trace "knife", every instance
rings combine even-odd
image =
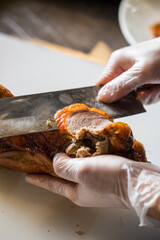
[[[54,120],[54,114],[60,109],[68,105],[76,103],[84,103],[89,107],[93,107],[104,111],[109,114],[113,118],[117,118],[135,114],[145,112],[145,110],[141,102],[137,100],[134,91],[130,94],[118,101],[113,103],[107,104],[98,101],[97,96],[100,87],[94,86],[90,86],[92,87],[87,87],[67,90],[28,95],[1,99],[0,100],[0,138],[19,135],[36,132],[46,131],[58,129]]]

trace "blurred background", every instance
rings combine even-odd
[[[26,39],[38,39],[63,46],[69,48],[75,49],[88,54],[97,42],[102,41],[108,45],[113,50],[128,45],[121,32],[118,22],[118,8],[121,0],[110,0],[106,1],[98,0],[82,0],[80,1],[66,0],[16,0],[8,1],[4,0],[0,2],[0,32]]]

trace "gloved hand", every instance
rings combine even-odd
[[[66,197],[77,205],[85,207],[110,207],[134,209],[140,218],[140,225],[146,225],[149,220],[148,215],[160,221],[160,168],[151,164],[135,162],[118,156],[110,155],[105,155],[83,158],[70,158],[65,154],[56,154],[53,164],[56,175],[61,178],[44,175],[30,174],[26,176],[26,181],[35,185],[39,186],[48,190]]]
[[[156,102],[160,100],[160,83],[160,37],[155,39],[148,41],[135,45],[127,47],[117,50],[111,55],[110,59],[100,77],[96,85],[104,85],[99,92],[98,96],[100,101],[107,102],[112,102],[117,100],[126,95],[133,90],[137,90],[137,96],[144,104],[148,104]],[[138,90],[139,87],[143,87],[141,88]],[[144,87],[147,86],[147,88]]]

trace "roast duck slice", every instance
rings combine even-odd
[[[55,175],[52,163],[53,156],[59,152],[66,152],[71,157],[83,157],[94,156],[102,154],[114,154],[126,157],[136,161],[147,162],[144,148],[142,144],[134,139],[131,128],[126,123],[120,122],[114,123],[112,118],[106,113],[94,108],[89,108],[83,104],[73,104],[75,105],[68,106],[63,109],[58,111],[55,115],[55,120],[59,129],[60,130],[49,131],[18,136],[3,138],[0,139],[0,165],[12,169],[29,173],[44,173],[52,175]],[[14,96],[6,89],[0,85],[0,96],[1,98]]]

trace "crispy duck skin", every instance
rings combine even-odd
[[[13,94],[7,89],[1,85],[0,86],[0,98],[14,97],[13,96]]]
[[[59,129],[59,130],[28,134],[24,135],[4,138],[0,138],[0,165],[12,169],[29,173],[44,173],[52,175],[55,175],[52,164],[53,156],[58,152],[65,152],[72,157],[82,157],[93,156],[101,154],[115,154],[129,158],[133,160],[146,162],[145,150],[142,144],[135,140],[134,140],[132,132],[129,126],[122,122],[114,123],[111,117],[106,113],[97,109],[93,108],[90,109],[83,104],[75,104],[58,111],[55,115],[55,120]],[[0,97],[12,97],[13,95],[0,84]]]

